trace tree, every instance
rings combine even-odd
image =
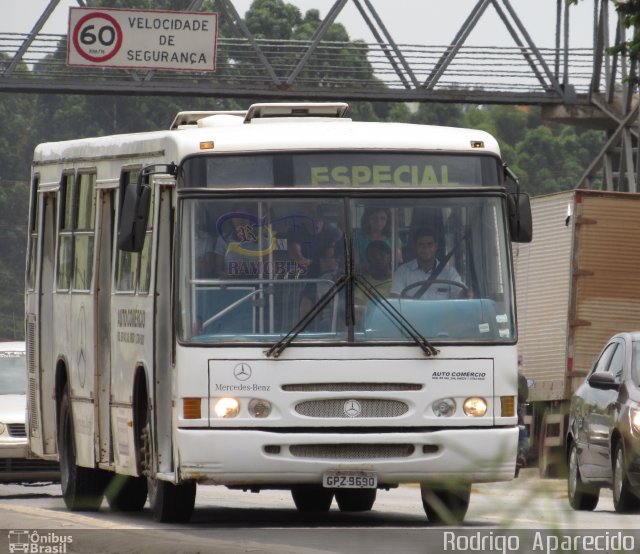
[[[611,52],[618,52],[629,57],[629,59],[636,62],[640,60],[640,0],[614,0],[616,10],[620,18],[622,26],[628,29],[633,29],[632,37],[620,44],[613,46]],[[567,0],[571,4],[576,4],[583,0]],[[640,82],[640,79],[636,72],[634,85]]]

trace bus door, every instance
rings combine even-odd
[[[173,248],[172,193],[173,185],[165,186],[160,178],[154,185],[156,192],[152,215],[156,216],[152,236],[155,253],[152,258],[155,264],[154,326],[155,330],[153,376],[154,387],[155,447],[154,452],[158,452],[158,472],[169,472],[173,471],[172,448],[172,363],[173,334],[172,327],[171,290],[172,256]]]
[[[67,254],[59,256],[58,289],[70,288],[70,326],[68,360],[73,409],[77,465],[92,466],[98,457],[95,444],[98,428],[95,416],[96,405],[99,401],[96,397],[96,349],[98,331],[96,327],[96,302],[91,288],[95,286],[94,271],[94,251],[96,236],[96,173],[78,171],[74,181],[67,178],[64,210],[61,210],[62,220],[60,228],[60,247],[66,250]]]
[[[98,189],[97,194],[97,208],[98,214],[96,242],[97,257],[96,261],[95,288],[96,293],[95,322],[97,331],[96,356],[96,373],[97,377],[95,397],[96,401],[96,415],[97,427],[95,448],[98,455],[97,460],[102,463],[109,463],[113,458],[110,427],[111,364],[111,340],[110,309],[113,257],[113,231],[115,206],[114,201],[115,190]]]
[[[54,193],[42,194],[40,199],[42,203],[41,236],[41,258],[39,264],[41,270],[39,284],[40,299],[36,325],[39,350],[37,357],[36,390],[41,395],[36,401],[40,408],[40,422],[41,426],[40,439],[38,446],[32,444],[35,453],[39,453],[33,446],[40,447],[43,454],[52,454],[56,452],[57,423],[56,419],[48,417],[42,417],[42,414],[56,413],[49,404],[55,402],[55,353],[53,343],[54,336],[52,324],[55,320],[53,305],[56,233],[57,197]]]

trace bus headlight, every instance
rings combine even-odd
[[[0,435],[4,433],[5,427],[5,425],[4,424],[0,422]]]
[[[436,400],[432,404],[432,408],[435,415],[439,417],[450,417],[455,413],[456,409],[456,404],[453,398],[444,398]]]
[[[227,418],[233,418],[237,416],[239,412],[240,408],[240,404],[238,400],[234,398],[225,397],[217,400],[214,406],[214,411],[218,417],[222,419]]]
[[[258,399],[252,399],[249,403],[248,407],[249,413],[252,417],[259,418],[265,418],[269,416],[271,412],[272,407],[270,402],[266,400]]]
[[[485,415],[487,411],[487,403],[485,399],[480,397],[470,397],[465,400],[463,407],[464,412],[467,416],[476,417],[481,417]]]

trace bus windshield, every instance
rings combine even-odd
[[[411,342],[406,323],[423,337],[437,341],[515,341],[513,298],[501,197],[494,195],[430,197],[408,195],[389,197],[277,197],[242,200],[191,198],[180,200],[178,323],[180,341],[198,343],[277,342],[305,318],[306,325],[296,334],[295,343],[310,341],[369,343],[373,341]]]

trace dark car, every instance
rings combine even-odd
[[[598,502],[600,489],[604,487],[613,489],[614,506],[617,512],[629,512],[640,508],[640,332],[616,334],[609,340],[585,380],[572,397],[569,418],[567,442],[568,470],[568,493],[571,506],[577,510],[593,510]]]

